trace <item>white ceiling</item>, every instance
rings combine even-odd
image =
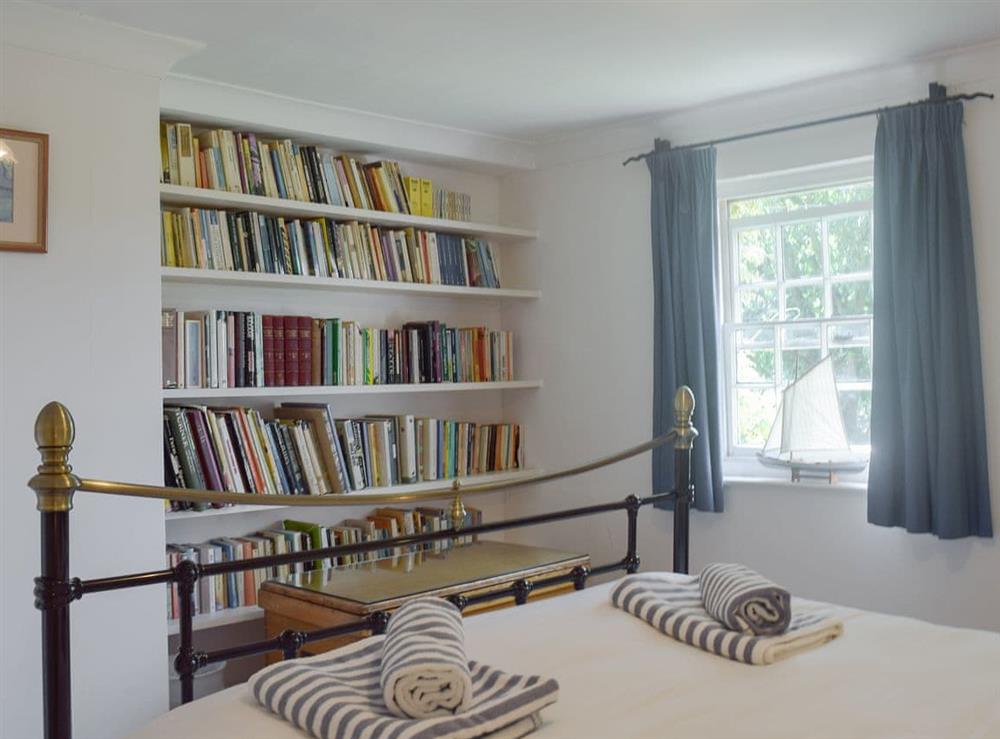
[[[349,108],[526,140],[549,138],[559,131],[694,106],[708,101],[895,62],[1000,37],[1000,1],[762,2],[465,2],[414,0],[407,2],[323,2],[311,0],[172,0],[37,0],[49,5],[147,30],[204,42],[204,50],[178,63],[175,72]]]

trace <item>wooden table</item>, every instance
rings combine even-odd
[[[286,629],[307,630],[336,626],[355,621],[377,611],[391,611],[407,600],[419,596],[475,595],[503,589],[522,579],[530,582],[571,573],[577,566],[589,566],[590,556],[542,548],[493,541],[478,541],[438,552],[428,550],[363,564],[308,571],[285,579],[265,582],[260,589],[258,603],[264,610],[267,637],[275,637]],[[311,643],[302,654],[317,654],[365,637],[370,632],[358,632]],[[468,615],[512,606],[515,598],[510,597],[469,605],[463,612]],[[554,596],[573,589],[573,582],[533,589],[528,592],[528,600]],[[277,659],[277,655],[269,655],[269,661]]]

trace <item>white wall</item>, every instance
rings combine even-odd
[[[533,224],[543,233],[532,261],[544,296],[539,305],[509,319],[520,335],[522,368],[547,380],[537,400],[510,404],[509,413],[525,422],[533,448],[551,470],[647,440],[651,432],[652,304],[648,175],[644,163],[621,167],[624,157],[649,149],[656,135],[680,144],[925,97],[929,81],[938,80],[955,92],[979,89],[1000,92],[1000,45],[994,44],[907,65],[804,85],[608,129],[583,132],[538,148],[539,171],[508,176],[501,191],[501,218]],[[726,513],[693,515],[692,568],[714,560],[740,560],[804,595],[942,622],[1000,630],[1000,549],[995,540],[946,541],[867,525],[864,491],[785,484],[727,484]],[[965,136],[975,235],[995,528],[1000,529],[1000,338],[993,324],[1000,311],[1000,294],[991,288],[1000,275],[1000,209],[1000,102],[967,104]],[[721,180],[872,155],[875,120],[871,118],[719,147],[718,166]],[[508,509],[511,516],[650,492],[650,459],[646,456],[565,484],[554,484],[531,495],[510,495]],[[592,552],[598,562],[624,554],[624,514],[527,532],[523,539]],[[640,550],[646,569],[670,567],[670,513],[646,510],[641,519]]]
[[[0,638],[0,737],[41,737],[40,617],[32,604],[32,578],[39,573],[39,517],[26,482],[39,462],[31,433],[36,412],[53,398],[67,405],[76,418],[78,439],[70,461],[85,476],[155,482],[161,468],[159,394],[154,380],[159,371],[157,251],[158,220],[156,131],[159,83],[152,57],[177,52],[177,45],[147,37],[137,71],[117,69],[134,34],[82,22],[69,29],[62,15],[5,3],[2,15],[0,125],[50,134],[48,254],[0,253]],[[163,595],[158,588],[90,596],[72,606],[72,659],[76,737],[99,739],[117,735],[166,707]],[[163,520],[160,503],[79,494],[71,518],[71,574],[86,578],[121,573],[123,561],[136,571],[163,567]],[[74,60],[22,47],[31,40],[72,50],[89,38],[93,61]]]

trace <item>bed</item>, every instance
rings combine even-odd
[[[539,739],[598,737],[693,739],[845,739],[851,737],[926,739],[983,739],[1000,737],[1000,634],[938,626],[915,620],[838,607],[834,610],[846,622],[843,636],[823,646],[763,668],[731,662],[674,641],[636,618],[609,605],[610,583],[521,608],[478,615],[465,621],[468,654],[474,658],[511,671],[555,677],[560,683],[560,701],[544,710]],[[265,710],[241,684],[164,714],[135,735],[134,739],[171,739],[175,737],[239,737],[243,739],[301,739],[308,735]]]
[[[534,483],[564,480],[670,443],[673,447],[674,487],[671,491],[462,528],[462,535],[478,535],[619,511],[627,513],[626,548],[623,558],[534,583],[536,587],[572,582],[579,593],[476,616],[465,622],[469,657],[508,671],[554,677],[560,682],[560,701],[544,710],[540,738],[573,737],[768,739],[845,739],[852,736],[886,739],[1000,739],[1000,636],[832,606],[845,622],[844,634],[833,642],[767,667],[753,667],[729,661],[679,643],[610,604],[610,583],[588,587],[590,578],[638,571],[637,517],[642,508],[666,501],[673,507],[673,577],[687,577],[692,445],[698,434],[691,423],[695,398],[684,386],[675,395],[675,428],[647,442],[597,461],[533,478]],[[236,657],[278,652],[286,659],[296,658],[305,644],[339,635],[384,632],[390,615],[379,611],[357,622],[311,631],[288,630],[274,638],[213,651],[198,650],[193,640],[191,596],[200,577],[370,551],[389,546],[419,546],[455,536],[446,530],[321,549],[203,565],[184,560],[168,569],[86,580],[71,576],[69,553],[70,513],[76,492],[220,503],[245,503],[245,494],[171,488],[79,478],[67,462],[75,434],[72,416],[64,406],[51,402],[39,414],[34,431],[42,463],[28,485],[35,491],[41,522],[41,575],[35,579],[35,606],[41,611],[44,736],[48,739],[71,739],[70,605],[77,599],[106,591],[177,584],[180,608],[179,648],[173,664],[180,675],[183,706],[158,718],[134,735],[139,739],[191,738],[302,739],[307,735],[261,708],[242,685],[193,702],[193,675],[205,665]],[[387,502],[385,495],[258,496],[261,504],[297,506],[352,505]],[[434,493],[452,498],[451,519],[457,529],[466,518],[462,495],[506,489],[510,483],[493,483],[464,488],[457,482]],[[523,580],[483,596],[457,594],[449,597],[458,609],[483,600],[510,598],[523,605],[532,584]],[[411,502],[414,496],[392,495],[393,502]]]

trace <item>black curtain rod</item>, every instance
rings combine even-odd
[[[973,100],[979,98],[994,99],[993,93],[977,92],[969,94],[943,95],[944,88],[936,83],[931,83],[931,96],[923,100],[847,114],[796,124],[746,133],[698,143],[673,147],[667,142],[656,139],[657,148],[652,151],[630,157],[622,162],[623,166],[633,162],[643,160],[662,150],[673,151],[706,147],[774,134],[879,114],[890,111],[931,103],[943,103]]]

